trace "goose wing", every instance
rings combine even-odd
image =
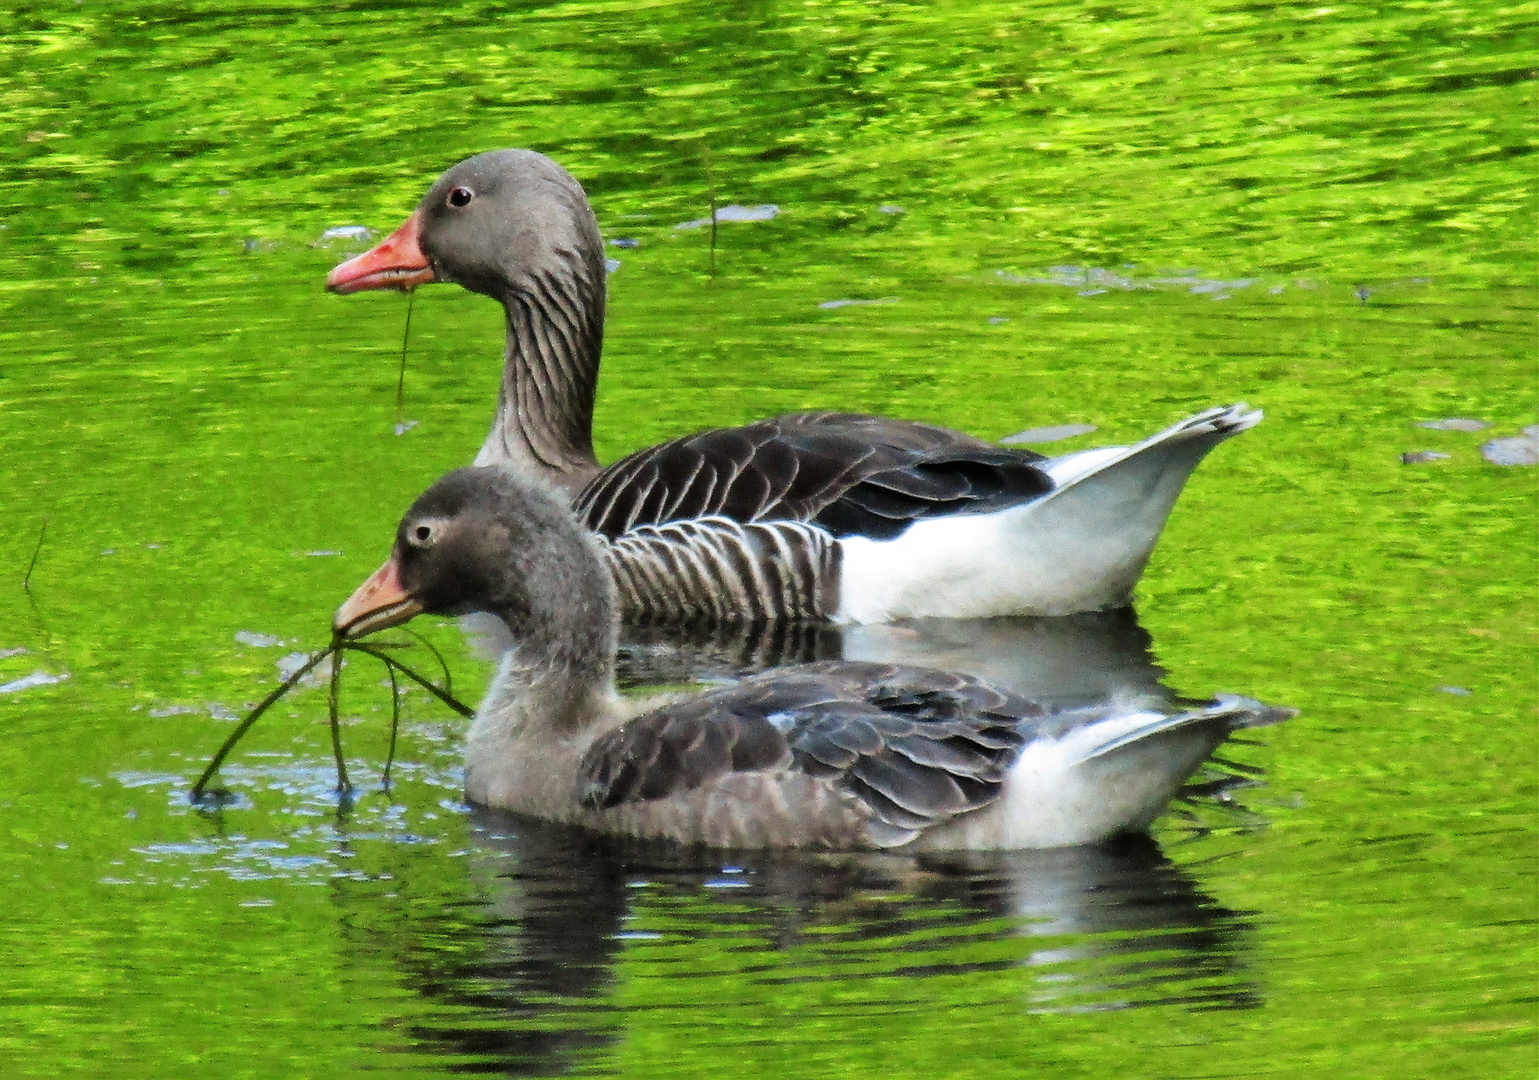
[[[994,510],[1041,496],[1054,487],[1039,454],[997,447],[961,433],[924,424],[856,414],[802,412],[734,428],[711,429],[639,451],[601,471],[578,495],[575,508],[591,529],[612,539],[638,526],[713,516],[744,522],[784,520],[814,522],[836,536],[860,535],[882,540],[901,534],[913,521],[927,517]]]
[[[1026,728],[1046,714],[1042,707],[969,676],[906,666],[837,661],[789,668],[748,679],[735,686],[641,715],[597,740],[586,753],[581,766],[582,801],[597,809],[685,793],[732,772],[794,770],[830,780],[864,808],[870,839],[881,847],[905,843],[923,830],[993,801],[1027,736]]]

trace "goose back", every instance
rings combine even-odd
[[[811,412],[784,415],[737,427],[706,430],[641,450],[606,468],[581,491],[574,505],[580,518],[594,531],[613,539],[638,526],[685,519],[721,517],[743,522],[782,520],[814,522],[836,537],[854,535],[890,540],[923,518],[993,511],[1043,496],[1054,482],[1040,466],[1046,459],[1036,453],[1003,449],[959,432],[920,423],[858,414]]]

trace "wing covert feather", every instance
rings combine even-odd
[[[995,798],[1032,725],[1046,715],[1042,707],[971,677],[898,665],[835,661],[783,669],[638,717],[593,743],[583,761],[583,800],[589,806],[604,807],[688,793],[732,772],[802,772],[834,784],[866,816],[875,843],[898,844],[927,828],[988,804]]]
[[[613,540],[636,527],[719,515],[742,523],[777,520],[815,522],[837,536],[854,535],[888,538],[901,534],[914,520],[947,514],[984,512],[1036,498],[1052,489],[1052,481],[1038,465],[1047,459],[1033,452],[1004,449],[947,428],[857,414],[805,413],[781,416],[734,428],[709,429],[636,452],[603,470],[580,492],[574,507],[591,529]]]

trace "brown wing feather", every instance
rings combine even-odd
[[[601,471],[578,496],[575,509],[591,528],[613,540],[635,526],[720,515],[742,522],[769,520],[814,521],[838,535],[856,534],[884,538],[898,535],[914,520],[940,514],[986,511],[1037,497],[1051,490],[1052,482],[1037,465],[1045,459],[1031,452],[1003,449],[958,432],[919,423],[856,414],[806,413],[778,417],[735,428],[711,429],[642,450]]]
[[[987,804],[998,794],[1005,775],[1035,723],[1051,724],[1043,707],[969,676],[898,665],[835,661],[782,669],[636,718],[595,742],[583,759],[583,802],[601,808],[686,792],[732,772],[791,769],[830,779],[863,805],[871,818],[897,833],[914,832]]]

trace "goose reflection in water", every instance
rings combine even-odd
[[[1166,673],[1153,659],[1150,637],[1131,607],[1055,618],[919,619],[892,623],[840,626],[823,623],[776,623],[706,627],[662,627],[628,624],[622,629],[618,681],[627,686],[735,678],[789,664],[841,659],[916,665],[970,674],[1052,707],[1080,707],[1122,697],[1168,702],[1176,695],[1159,682]]]
[[[610,837],[494,811],[476,811],[474,877],[485,902],[480,912],[448,912],[433,947],[412,952],[433,962],[412,981],[445,1012],[417,1024],[415,1035],[455,1055],[473,1055],[492,1071],[518,1073],[603,1066],[605,1047],[620,1042],[636,1026],[689,1024],[692,1010],[714,1015],[739,1004],[756,1008],[785,985],[790,1009],[809,998],[799,984],[838,983],[842,1006],[880,1012],[891,1007],[891,980],[966,975],[986,994],[980,1005],[1016,1014],[1151,1007],[1248,1008],[1260,1002],[1245,961],[1254,927],[1247,916],[1225,908],[1145,836],[1090,847],[935,858],[876,854],[823,855],[789,852],[726,853]],[[623,1009],[614,994],[623,985]]]

